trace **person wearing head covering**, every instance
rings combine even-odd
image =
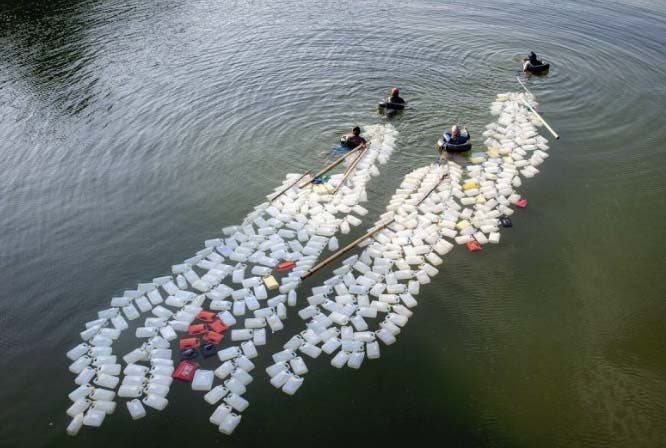
[[[399,95],[399,89],[397,88],[392,88],[390,96],[387,100],[387,105],[389,104],[396,105],[400,105],[404,106],[405,102]]]
[[[537,56],[532,50],[529,55],[528,60],[531,65],[536,66],[542,65],[542,61],[538,60]]]
[[[345,145],[352,149],[362,145],[364,148],[367,143],[364,138],[360,136],[360,127],[356,126],[352,129],[352,135],[347,135],[343,145]]]

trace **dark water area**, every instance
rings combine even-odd
[[[48,2],[0,1],[0,303],[0,422],[0,447],[221,445],[231,447],[286,446],[376,446],[393,443],[496,447],[658,447],[666,443],[665,243],[666,95],[666,5],[661,1],[470,2],[330,2],[57,0]],[[75,439],[66,435],[68,394],[75,387],[64,353],[79,342],[78,331],[115,295],[158,276],[197,251],[224,226],[237,224],[289,173],[320,167],[330,158],[340,135],[355,125],[382,123],[375,104],[394,86],[399,86],[410,108],[393,122],[399,132],[396,152],[368,188],[368,226],[383,210],[405,173],[433,161],[436,137],[458,119],[476,136],[494,119],[488,110],[497,93],[521,90],[515,79],[523,56],[531,49],[553,64],[548,76],[527,79],[544,116],[563,138],[551,143],[550,158],[521,191],[531,202],[499,244],[474,255],[459,248],[448,255],[433,283],[423,287],[413,319],[395,344],[382,350],[382,360],[366,362],[360,371],[331,369],[326,358],[310,361],[308,380],[294,398],[275,390],[261,374],[248,389],[249,407],[234,435],[228,438],[207,422],[212,408],[186,386],[171,388],[168,408],[133,423],[122,402],[100,429],[84,427]],[[256,362],[259,371],[301,322],[290,317],[286,333],[271,340]],[[131,341],[121,340],[114,352],[132,348]]]

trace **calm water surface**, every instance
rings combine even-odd
[[[0,446],[12,447],[223,446],[231,447],[374,446],[421,441],[443,446],[534,447],[657,447],[666,445],[665,242],[665,202],[666,6],[663,1],[486,1],[317,1],[31,1],[5,0],[0,3],[0,375]],[[474,255],[458,249],[448,256],[439,277],[424,289],[413,322],[377,362],[367,362],[360,371],[330,369],[325,358],[309,363],[312,372],[296,397],[278,393],[260,375],[247,392],[251,404],[233,438],[222,436],[206,421],[212,409],[185,386],[173,388],[167,409],[133,424],[123,406],[98,430],[85,427],[76,439],[65,435],[67,396],[73,385],[64,352],[77,343],[79,327],[116,294],[169,271],[170,266],[192,255],[223,226],[237,223],[288,173],[322,166],[339,134],[355,125],[382,122],[373,105],[391,86],[400,86],[412,109],[397,121],[398,151],[368,188],[372,222],[406,172],[430,162],[438,133],[459,119],[477,136],[492,119],[488,106],[498,92],[520,89],[514,78],[521,56],[532,49],[554,64],[548,77],[528,79],[545,116],[561,136],[540,174],[522,189],[530,204],[498,245]],[[272,340],[257,364],[261,367],[292,330]]]

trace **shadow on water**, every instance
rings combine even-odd
[[[85,41],[86,21],[82,10],[91,8],[95,2],[83,1],[60,0],[51,2],[34,1],[22,2],[4,2],[0,11],[0,17],[4,25],[0,33],[0,38],[4,43],[3,48],[10,56],[4,60],[7,72],[11,73],[13,79],[30,84],[29,90],[34,92],[42,105],[55,108],[69,114],[82,113],[94,98],[97,79],[90,69],[89,64],[92,57],[90,50]]]

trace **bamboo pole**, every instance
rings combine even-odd
[[[273,203],[276,199],[285,193],[292,188],[305,177],[309,175],[311,172],[311,170],[307,170],[304,174],[299,177],[299,178],[284,189],[278,193],[270,199],[269,203]]]
[[[437,165],[441,165],[443,161],[448,161],[447,157],[447,153],[445,147],[443,147],[437,162]]]
[[[301,278],[304,279],[308,278],[316,272],[355,247],[364,240],[370,237],[380,230],[381,230],[394,222],[395,218],[391,218],[391,219],[375,227],[359,238],[353,241],[343,248],[331,255],[315,266],[303,274]],[[448,174],[444,174],[437,183],[416,205],[417,207],[427,199],[433,191],[435,191],[446,177],[448,177]]]
[[[533,107],[521,96],[521,99],[523,102],[536,116],[545,126],[551,133],[556,139],[559,139],[559,135],[553,130],[547,122],[543,119],[539,113],[535,111]]]
[[[365,150],[362,150],[357,157],[348,168],[345,172],[344,176],[340,183],[337,185],[331,195],[335,195],[342,186],[353,172],[357,165],[358,164],[365,153]]]
[[[417,203],[415,207],[417,207],[423,203],[427,197],[429,197],[442,182],[444,179],[448,177],[448,173],[442,175],[440,179],[434,187]]]
[[[516,76],[516,78],[517,80],[526,92],[531,95],[534,96],[527,88],[524,83],[520,80],[520,77]]]
[[[358,155],[350,165],[351,166],[347,167],[343,173],[343,177],[347,175],[348,171],[349,173],[351,169],[359,158],[364,154],[365,150],[363,150],[359,152]]]
[[[306,279],[317,271],[325,266],[342,255],[346,253],[355,247],[361,242],[371,236],[375,233],[389,225],[394,221],[394,217],[388,221],[382,224],[375,227],[365,234],[359,238],[353,241],[346,246],[335,253],[331,255],[315,266],[309,270],[305,272],[301,278]]]
[[[313,176],[313,179],[319,177],[328,172],[334,168],[341,163],[352,154],[361,149],[362,149],[363,145],[362,143],[344,155],[325,167],[323,169]],[[308,184],[304,183],[298,187],[301,188]]]

